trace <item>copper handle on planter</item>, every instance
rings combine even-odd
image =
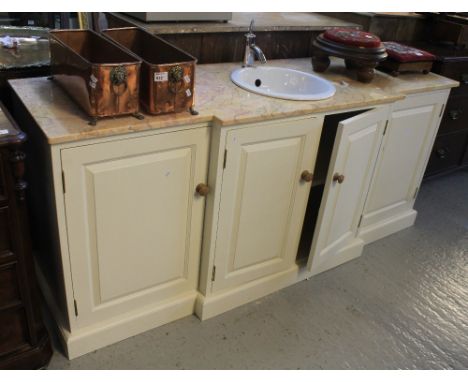
[[[340,184],[344,182],[345,176],[343,174],[335,173],[333,176],[333,180],[334,182],[338,182]]]
[[[116,66],[111,69],[110,74],[110,80],[113,86],[118,86],[122,84],[128,85],[127,84],[127,77],[128,79],[127,69],[123,66]]]
[[[196,188],[196,192],[201,196],[206,196],[208,195],[210,191],[210,187],[207,185],[203,183],[199,183]]]
[[[176,65],[172,67],[171,67],[168,73],[169,86],[169,90],[173,93],[177,93],[178,91],[182,90],[182,86],[177,86],[181,81],[183,77],[184,72],[182,67],[180,65]]]
[[[311,182],[313,178],[313,174],[308,171],[309,170],[304,170],[301,174],[301,180],[303,180],[305,182]]]
[[[181,66],[180,65],[176,65],[172,67],[171,67],[169,71],[168,76],[169,81],[175,83],[175,82],[179,82],[182,79],[183,75],[183,70]]]

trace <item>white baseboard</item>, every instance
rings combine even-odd
[[[276,274],[265,277],[226,291],[222,291],[206,296],[199,294],[195,307],[195,313],[201,320],[205,320],[260,298],[305,279],[309,275],[304,271],[295,265],[287,270]]]
[[[132,311],[120,316],[115,317],[110,320],[81,328],[71,330],[65,325],[60,311],[51,292],[48,284],[39,269],[38,272],[38,281],[49,309],[52,314],[59,338],[66,354],[70,360],[88,353],[165,324],[193,314],[197,298],[198,292],[194,291],[180,295],[168,300],[154,304],[149,304],[137,310]]]
[[[368,244],[375,241],[409,227],[413,225],[417,216],[417,211],[411,210],[396,216],[365,227],[361,227],[359,233],[359,237],[363,240],[365,244]]]
[[[101,322],[95,325],[75,330],[65,338],[68,358],[72,359],[95,350],[120,341],[146,331],[176,320],[193,314],[195,303],[198,293],[196,292],[191,292],[172,299],[164,303],[160,303],[146,306],[138,311],[133,311],[123,316],[114,318],[107,322]]]

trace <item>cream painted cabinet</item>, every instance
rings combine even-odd
[[[416,212],[413,208],[414,203],[438,128],[444,105],[448,96],[449,91],[440,91],[431,93],[409,96],[393,105],[388,127],[388,131],[385,136],[362,218],[359,236],[367,243],[378,239],[412,225],[416,217]]]
[[[311,183],[300,178],[304,171],[313,172],[323,119],[322,117],[310,117],[305,119],[284,121],[229,130],[225,136],[225,166],[223,170],[214,258],[214,266],[212,292],[236,288],[250,282],[288,269],[294,266],[306,206]]]
[[[339,123],[327,175],[322,199],[308,263],[312,275],[322,272],[354,258],[361,254],[364,243],[358,236],[358,226],[381,144],[390,107],[383,107],[357,115]]]
[[[191,314],[196,296],[205,199],[195,192],[197,184],[206,182],[208,157],[209,131],[206,127],[128,139],[116,140],[62,149],[61,158],[66,188],[64,193],[70,263],[76,311],[76,325],[81,328],[94,324],[103,330],[105,321],[124,322],[127,314],[133,320],[140,316],[139,326],[127,326],[122,335],[123,339],[134,331],[138,332],[146,326],[153,327],[160,321],[175,319],[184,314]],[[163,308],[188,296],[187,307],[166,312]],[[147,315],[150,310],[160,311],[163,317]],[[111,336],[114,341],[120,336],[114,332]]]

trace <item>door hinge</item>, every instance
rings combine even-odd
[[[387,134],[386,133],[389,121],[387,120],[383,131],[383,135]]]
[[[77,302],[75,298],[74,300],[74,304],[75,316],[78,316],[78,311]]]
[[[227,154],[227,149],[225,149],[224,154],[223,165],[223,169],[226,168]]]
[[[216,266],[213,266],[212,270],[212,274],[211,281],[215,281],[216,275]]]
[[[64,171],[62,169],[62,184],[63,192],[65,195],[66,191],[65,178],[65,176]]]
[[[413,199],[415,199],[418,193],[419,189],[419,188],[418,186],[415,190],[413,197]]]
[[[443,104],[440,112],[439,117],[441,117],[443,113],[445,105],[446,104]]]
[[[362,222],[363,217],[363,213],[360,217],[358,224],[358,229],[360,227]]]

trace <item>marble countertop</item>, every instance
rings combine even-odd
[[[123,20],[144,28],[153,33],[158,34],[195,33],[214,33],[237,32],[247,32],[252,19],[256,20],[254,28],[256,32],[280,31],[310,31],[321,30],[333,27],[341,26],[361,28],[359,25],[321,14],[316,13],[294,12],[259,12],[257,13],[233,13],[231,21],[225,22],[158,22],[146,23],[126,15],[119,13],[112,13],[112,15]]]
[[[227,126],[316,113],[334,112],[389,103],[402,99],[408,94],[445,89],[458,86],[457,82],[433,73],[424,74],[402,74],[396,78],[378,71],[373,81],[369,84],[364,84],[355,80],[354,73],[347,71],[342,60],[332,58],[332,63],[328,71],[319,75],[334,83],[337,89],[336,94],[331,98],[319,101],[291,101],[272,98],[248,92],[234,85],[230,79],[230,72],[241,65],[238,63],[208,64],[197,65],[195,83],[195,108],[200,115],[194,116],[187,112],[157,116],[145,115],[145,119],[141,120],[131,117],[108,118],[100,120],[96,126],[90,126],[86,115],[57,85],[43,77],[9,80],[11,86],[35,120],[50,144],[57,144],[148,130],[201,123],[209,123],[215,126]],[[291,68],[308,72],[312,71],[310,58],[298,59],[272,60],[266,65]]]

